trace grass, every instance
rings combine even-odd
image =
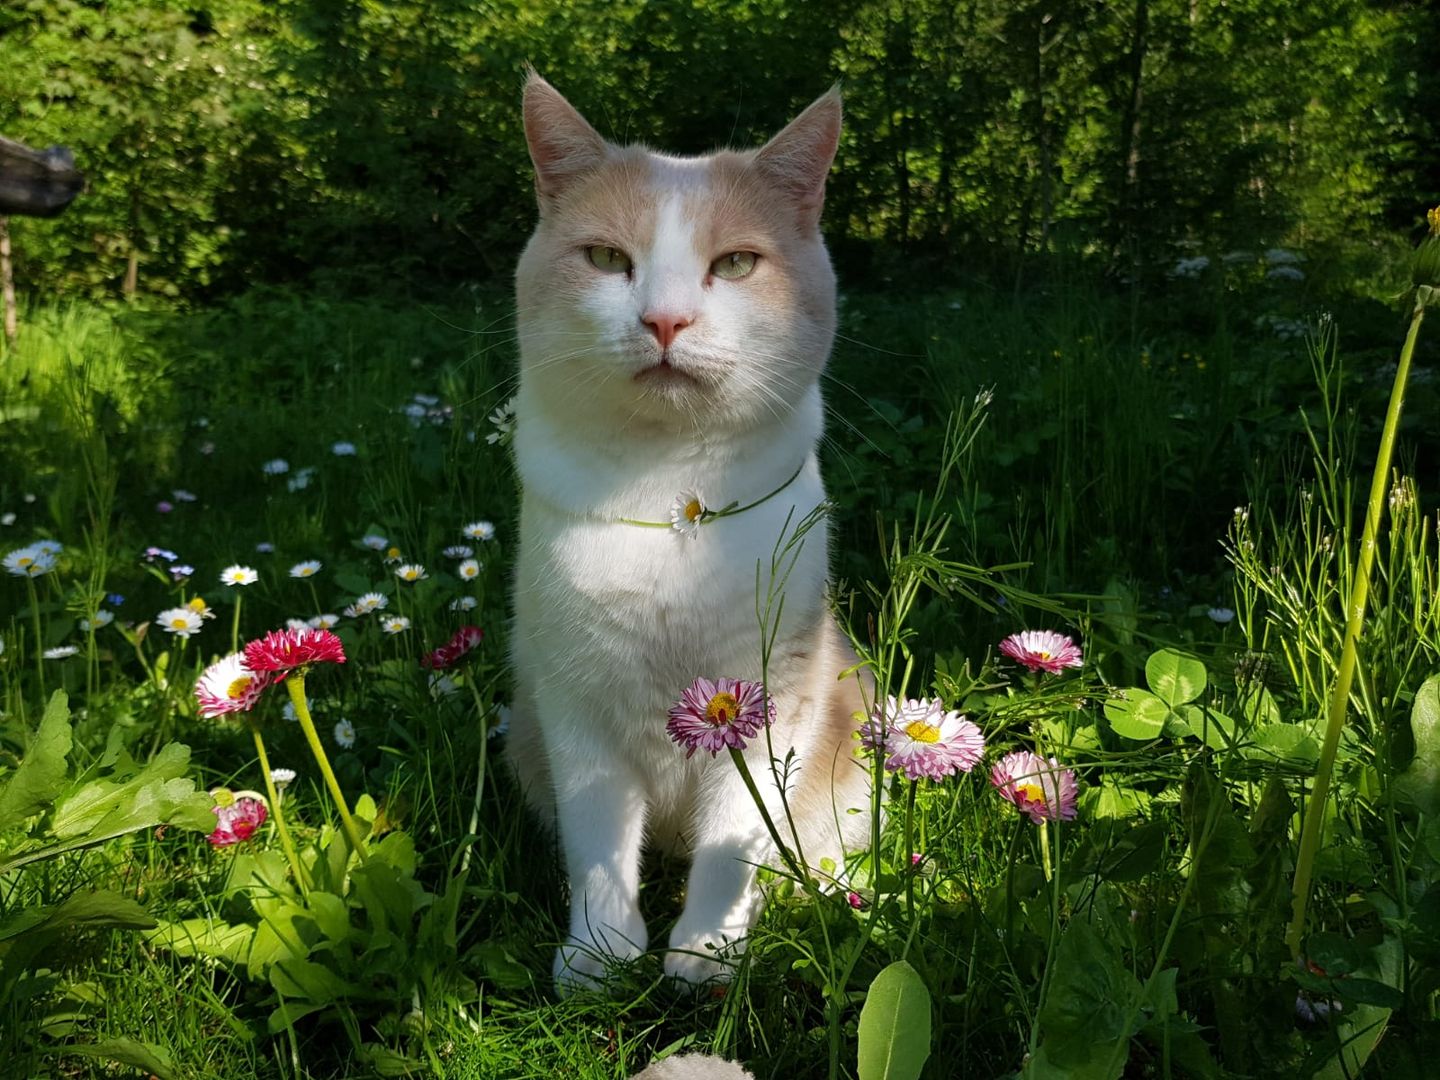
[[[188,690],[201,663],[227,650],[237,594],[242,639],[382,589],[412,628],[387,636],[372,617],[339,624],[351,662],[306,680],[322,735],[344,716],[358,731],[354,747],[329,746],[339,779],[398,890],[379,900],[350,884],[339,937],[311,939],[309,958],[345,988],[328,996],[242,960],[200,956],[174,935],[69,926],[23,966],[0,930],[0,1052],[37,1076],[110,1076],[117,1060],[171,1076],[620,1077],[679,1047],[739,1056],[760,1076],[853,1075],[860,1001],[880,968],[905,956],[926,983],[936,1029],[927,1076],[1252,1075],[1353,1075],[1380,1023],[1390,1031],[1368,1067],[1415,1070],[1435,1048],[1436,821],[1395,794],[1416,753],[1409,714],[1436,662],[1433,521],[1418,509],[1382,548],[1370,619],[1386,651],[1364,652],[1350,736],[1342,745],[1307,953],[1325,973],[1293,969],[1282,938],[1301,806],[1315,767],[1318,707],[1333,670],[1346,547],[1398,340],[1393,314],[1364,299],[1332,302],[1343,337],[1316,373],[1303,337],[1276,335],[1274,318],[1301,319],[1311,301],[1240,273],[1175,283],[1141,300],[1062,281],[1019,297],[987,291],[848,296],[830,377],[826,469],[836,501],[838,606],[892,689],[912,655],[911,694],[935,694],[980,722],[992,751],[1034,747],[1080,772],[1080,819],[1040,831],[973,774],[936,785],[890,780],[895,808],[913,801],[914,875],[899,811],[853,891],[810,898],[781,872],[745,963],[727,993],[691,999],[664,986],[654,955],[616,976],[613,996],[554,1000],[547,973],[566,910],[551,841],[526,814],[491,753],[472,835],[486,712],[506,700],[505,615],[516,500],[507,455],[487,418],[510,394],[514,357],[508,297],[472,292],[429,305],[382,304],[259,289],[217,309],[186,313],[46,305],[26,311],[20,349],[0,355],[3,552],[46,536],[66,545],[57,573],[0,581],[0,770],[34,751],[47,692],[65,688],[73,710],[72,782],[92,781],[128,754],[139,767],[170,739],[191,747],[185,774],[200,787],[260,788],[252,738],[236,722],[195,717]],[[93,888],[136,902],[165,925],[259,926],[262,910],[289,919],[285,867],[269,825],[253,843],[221,851],[180,825],[146,829],[0,875],[0,926]],[[336,850],[338,821],[298,731],[272,693],[259,711],[271,762],[301,772],[283,804],[298,844],[317,857]],[[1023,678],[993,652],[1003,635],[1033,624],[1068,630],[1085,645],[1085,670],[1062,679]],[[1434,462],[1435,346],[1422,341],[1400,451],[1408,475]],[[463,621],[486,629],[481,654],[451,686],[431,687],[417,661]],[[655,861],[643,897],[656,941],[678,913],[684,867]],[[145,621],[197,594],[219,615],[185,647]],[[376,531],[428,569],[428,580],[406,586],[360,538]],[[43,815],[0,823],[0,855],[51,827]],[[462,581],[441,549],[464,541],[485,563],[476,581]],[[1316,1024],[1296,1025],[1298,992],[1343,1006]],[[117,593],[116,624],[85,635],[74,622]],[[196,573],[178,584],[149,546],[173,549]],[[262,575],[242,592],[216,580],[237,561]],[[953,442],[954,414],[986,415],[963,450]],[[464,540],[462,526],[493,520],[495,540]],[[325,564],[309,581],[286,572],[305,558]],[[75,657],[38,661],[39,650],[68,644]],[[958,467],[932,500],[947,453]],[[1134,702],[1160,700],[1160,727]],[[1285,580],[1309,591],[1288,607]],[[286,997],[314,1011],[276,1013]]]

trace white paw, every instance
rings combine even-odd
[[[664,959],[663,968],[666,975],[696,988],[709,983],[724,983],[730,980],[737,962],[745,947],[745,939],[732,940],[718,934],[673,935]]]
[[[632,960],[644,952],[645,944],[643,937],[637,941],[628,939],[616,934],[610,934],[602,944],[572,936],[557,950],[553,966],[554,985],[557,995],[563,998],[572,994],[601,988],[607,976],[607,970]]]

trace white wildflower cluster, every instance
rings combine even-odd
[[[512,440],[515,426],[515,417],[517,398],[512,397],[491,413],[488,419],[494,430],[486,436],[486,442],[492,445],[501,444],[507,444]]]
[[[1208,257],[1201,255],[1179,259],[1167,274],[1174,279],[1196,279],[1211,266],[1211,261]]]

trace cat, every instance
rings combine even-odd
[[[815,452],[824,421],[819,379],[835,333],[835,279],[818,223],[842,119],[838,90],[821,96],[761,149],[683,158],[606,142],[550,83],[531,71],[522,98],[540,217],[516,270],[520,377],[513,445],[522,488],[513,644],[516,691],[508,754],[528,797],[556,827],[570,891],[570,933],[553,960],[556,991],[562,994],[599,985],[609,962],[634,958],[649,945],[637,899],[644,842],[691,856],[686,899],[662,962],[667,975],[694,986],[727,976],[762,905],[755,869],[777,855],[769,833],[729,754],[685,753],[666,736],[667,710],[697,676],[761,680],[761,635],[756,613],[757,562],[764,590],[777,540],[826,499]],[[807,535],[789,577],[766,678],[777,715],[770,732],[775,759],[795,755],[786,793],[806,862],[833,874],[868,825],[869,774],[855,756],[856,713],[865,708],[858,678],[838,678],[857,661],[826,604],[829,533],[823,521]],[[788,846],[794,848],[762,732],[744,753]],[[680,510],[762,502],[733,515],[671,529],[670,512],[683,492]]]

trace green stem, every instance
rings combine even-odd
[[[231,653],[239,652],[239,630],[242,596],[238,590],[235,595],[235,603],[232,621],[231,646]],[[237,590],[243,588],[243,585],[234,586]]]
[[[350,812],[321,740],[316,730],[306,702],[304,682],[305,674],[303,670],[295,670],[285,681],[288,694],[308,743],[341,818],[343,827],[352,846],[362,863],[369,858],[359,829]]]
[[[34,637],[33,648],[41,699],[45,699],[45,680],[43,658],[43,642],[37,593],[35,587],[33,579],[27,575],[26,582],[32,616]]]
[[[486,783],[489,734],[488,713],[484,707],[473,678],[473,672],[466,670],[465,680],[475,704],[482,729],[482,740],[478,764],[477,787],[468,828],[469,834],[478,838],[479,817]],[[462,880],[467,876],[472,855],[476,841],[472,841],[466,848],[461,860],[460,873]]]
[[[302,894],[308,893],[309,884],[283,816],[280,796],[275,786],[268,757],[259,726],[252,720],[249,725],[252,733],[273,817],[282,847]]]
[[[917,789],[920,781],[910,780],[905,813],[904,828],[905,861],[904,866],[906,887],[907,919],[913,932],[916,922],[915,914],[914,885],[915,875],[913,871],[914,840],[913,823]],[[900,959],[905,959],[908,952],[908,943]]]
[[[1047,883],[1051,881],[1053,873],[1049,844],[1048,829],[1048,820],[1042,819],[1038,825],[1043,874]]]
[[[1314,863],[1319,846],[1336,754],[1346,715],[1348,700],[1357,662],[1358,642],[1363,627],[1378,533],[1411,360],[1425,312],[1425,301],[1417,299],[1408,333],[1399,358],[1374,471],[1358,561],[1349,598],[1347,620],[1342,652],[1330,701],[1327,727],[1303,826],[1292,891],[1293,909],[1286,940],[1293,958],[1299,958],[1313,879]]]

